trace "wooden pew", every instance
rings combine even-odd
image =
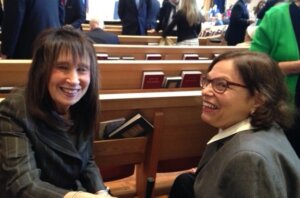
[[[98,61],[98,65],[100,74],[99,82],[102,90],[125,90],[140,89],[142,81],[143,71],[163,71],[166,76],[179,76],[182,70],[196,70],[200,71],[205,72],[208,66],[212,62],[209,60],[198,61],[196,60],[175,60],[165,61],[161,60],[157,61],[148,61],[145,60],[141,61]],[[0,87],[7,87],[24,86],[27,79],[27,73],[31,64],[31,60],[0,60]]]
[[[143,171],[148,173],[146,175],[157,179],[156,182],[154,192],[156,196],[168,193],[174,178],[168,181],[164,181],[160,184],[160,178],[155,178],[158,172],[162,171],[161,166],[167,163],[168,169],[164,168],[163,172],[185,170],[196,166],[203,152],[207,142],[217,130],[202,122],[200,118],[202,102],[201,97],[201,91],[197,90],[185,90],[181,89],[180,91],[150,90],[136,90],[129,93],[120,93],[120,91],[109,92],[103,91],[100,96],[101,100],[101,119],[106,120],[113,119],[134,114],[138,112],[142,113],[151,123],[153,121],[155,113],[162,113],[163,115],[158,139],[151,145],[158,150],[152,152],[154,156],[147,156],[151,159],[138,168],[144,167]],[[137,186],[137,192],[145,187],[145,183],[141,186]],[[172,164],[171,162],[184,162],[186,163]],[[144,174],[143,180],[144,182],[146,177]]]
[[[143,60],[143,61],[138,60],[136,61],[98,61],[100,72],[100,80],[101,90],[125,90],[140,89],[141,87],[143,75],[143,71],[163,71],[166,76],[180,76],[182,70],[194,70],[201,71],[204,73],[207,69],[211,61],[207,60],[202,61],[182,60],[169,60],[147,61]]]
[[[140,36],[126,35],[118,35],[119,41],[120,39],[120,44],[126,45],[130,44],[137,45],[157,45],[162,37],[159,35],[155,36],[155,35]],[[212,39],[221,39],[221,35],[214,35],[212,36],[202,37],[198,37],[200,47],[202,45],[212,45],[211,40]],[[172,40],[176,44],[177,38],[178,37],[172,36],[167,37]]]
[[[147,54],[161,54],[163,60],[179,60],[183,59],[184,54],[197,54],[201,57],[205,57],[206,58],[211,59],[215,57],[215,55],[230,51],[237,50],[247,50],[247,47],[227,46],[196,46],[198,47],[190,46],[167,46],[133,45],[112,45],[98,44],[94,44],[95,49],[97,53],[108,54],[109,57],[133,57],[137,60],[145,60]]]

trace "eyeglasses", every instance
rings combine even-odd
[[[203,76],[200,81],[200,85],[203,90],[205,88],[211,83],[213,90],[217,93],[222,94],[231,86],[237,86],[245,88],[248,88],[244,85],[228,81],[222,78],[218,78],[210,79],[205,76]]]

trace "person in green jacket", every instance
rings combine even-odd
[[[271,8],[265,15],[256,31],[249,50],[264,52],[270,55],[275,60],[279,62],[279,66],[286,75],[286,80],[291,96],[291,100],[295,103],[298,113],[300,108],[300,84],[299,80],[300,68],[300,0],[296,0],[291,3],[282,3]],[[288,130],[287,134],[299,157],[300,155],[300,149],[299,145],[300,137],[300,126],[299,122],[300,120],[299,115],[292,129]]]

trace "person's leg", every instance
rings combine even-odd
[[[194,198],[194,194],[193,187],[195,179],[195,174],[191,173],[183,173],[176,178],[172,186],[170,191],[169,198]]]

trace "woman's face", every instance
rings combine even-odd
[[[56,109],[59,114],[67,114],[69,107],[77,103],[86,93],[89,86],[90,80],[90,64],[88,60],[83,60],[78,58],[74,64],[73,58],[70,53],[60,53],[57,62],[54,66],[50,75],[50,79],[48,85],[49,93],[55,105]]]
[[[217,93],[213,90],[211,82],[207,87],[202,90],[203,107],[201,116],[202,120],[213,126],[218,128],[225,129],[247,118],[252,110],[254,110],[255,106],[255,96],[251,96],[247,88],[238,86],[230,85],[229,86],[224,93]],[[245,85],[240,76],[234,65],[232,60],[224,60],[217,63],[213,68],[207,75],[207,78],[211,80],[217,78],[221,78],[231,82],[237,83],[243,85]]]

